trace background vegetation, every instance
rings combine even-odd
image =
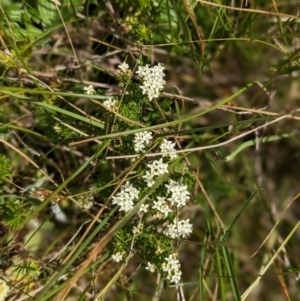
[[[299,1],[258,0],[238,1],[143,0],[89,1],[78,0],[60,1],[20,1],[2,0],[0,8],[1,51],[0,56],[0,272],[0,298],[6,283],[10,289],[6,300],[258,300],[299,300],[299,157]],[[122,156],[133,154],[133,134],[151,126],[155,142],[164,137],[176,142],[176,149],[186,150],[172,166],[172,174],[181,175],[190,192],[190,200],[181,213],[193,223],[193,233],[185,240],[172,242],[179,252],[182,274],[181,284],[177,287],[145,270],[146,262],[141,251],[135,252],[122,263],[115,263],[110,257],[117,251],[116,239],[129,252],[131,243],[128,230],[137,216],[122,215],[110,199],[129,176],[128,171],[138,165],[137,174],[142,176],[146,168],[143,156],[134,162]],[[160,97],[149,102],[139,87],[141,81],[135,72],[139,66],[152,65],[164,64],[166,86]],[[68,221],[59,221],[49,207],[53,200],[58,201]],[[102,105],[110,96],[122,103],[117,111],[109,111]],[[125,61],[133,71],[129,80],[120,76],[118,66]],[[96,93],[88,95],[83,88],[92,85]],[[88,209],[83,205],[92,201],[94,205]],[[30,194],[32,187],[41,193]]]

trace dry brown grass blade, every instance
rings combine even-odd
[[[241,11],[245,12],[254,13],[265,15],[273,16],[290,18],[293,19],[300,20],[300,16],[291,15],[282,13],[278,13],[270,11],[261,10],[257,9],[251,9],[236,7],[218,4],[219,3],[214,3],[202,0],[198,0],[196,1],[202,4],[205,4],[216,7],[221,8],[223,8],[231,10]]]
[[[63,16],[62,16],[60,11],[58,2],[54,1],[52,1],[55,5],[58,13],[60,17],[65,30],[67,36],[73,53],[78,66],[80,64],[79,61],[78,57],[76,52],[71,38],[69,34],[68,30],[64,21]]]
[[[53,301],[64,301],[67,296],[69,292],[81,276],[85,274],[86,270],[96,257],[101,253],[112,239],[117,231],[119,231],[131,218],[137,211],[142,203],[145,201],[148,196],[147,194],[126,216],[111,228],[111,229],[100,241],[90,252],[87,258],[82,265],[70,279],[68,285],[65,287],[54,297]]]
[[[278,249],[274,254],[267,264],[264,266],[263,267],[255,281],[254,281],[244,293],[242,296],[241,301],[245,301],[249,295],[258,284],[269,268],[275,260],[284,249],[285,246],[292,236],[300,226],[300,221],[298,221],[298,222],[292,230],[287,237],[283,242]],[[298,197],[299,193],[297,196]]]
[[[281,220],[282,219],[278,219],[273,227],[267,236],[257,250],[258,251],[256,251],[249,257],[251,258],[255,256],[263,246],[269,238]],[[294,198],[287,206],[283,212],[282,215],[283,217],[285,213],[296,200],[300,195],[300,193],[298,193]]]
[[[65,299],[67,295],[70,290],[80,277],[84,274],[86,269],[90,264],[101,252],[104,249],[114,236],[116,232],[120,230],[130,219],[137,211],[140,206],[146,199],[147,195],[127,214],[127,215],[114,226],[111,229],[100,241],[90,252],[87,258],[84,262],[80,268],[73,276],[70,280],[69,285],[63,288],[59,293],[53,300],[56,301],[60,301]],[[141,158],[135,162],[127,173],[117,186],[113,192],[112,195],[115,193],[124,182],[130,174],[139,163],[142,158]],[[91,223],[83,235],[82,240],[87,236],[91,229],[93,225],[94,225],[101,215],[103,210],[100,210]],[[74,249],[74,252],[70,252],[70,253],[64,261],[65,264],[71,257],[80,244],[80,240]],[[54,274],[49,281],[50,282],[55,276]]]
[[[21,151],[17,148],[8,142],[3,139],[0,139],[1,142],[16,152],[23,157],[23,158],[29,162],[40,171],[41,171],[44,176],[52,183],[56,186],[58,186],[57,185],[53,179],[40,167],[31,159]]]
[[[234,110],[242,111],[251,113],[255,113],[263,115],[274,116],[278,116],[282,115],[280,113],[263,110],[254,109],[242,107],[236,106],[223,105],[220,109],[225,108],[225,109]],[[288,115],[287,114],[287,119],[289,119],[300,120],[300,117],[296,116],[292,114]]]
[[[288,301],[291,301],[288,290],[288,285],[287,285],[285,280],[282,274],[282,272],[280,268],[275,265],[275,269],[277,276],[279,282],[286,297]]]
[[[200,30],[198,25],[194,14],[186,0],[183,0],[183,3],[188,14],[194,26],[194,28],[196,32],[198,37],[198,41],[200,45],[201,53],[202,56],[204,52],[204,47],[203,38]]]
[[[300,109],[298,109],[293,112],[289,114],[282,115],[275,119],[257,127],[243,133],[225,141],[215,144],[204,146],[200,146],[192,148],[179,150],[172,152],[177,154],[182,153],[187,153],[191,152],[204,150],[209,149],[213,149],[218,147],[227,145],[244,137],[248,136],[248,135],[257,131],[265,128],[272,124],[274,124],[287,118],[293,118],[295,113],[299,112],[300,110]],[[126,155],[122,156],[110,156],[105,159],[115,159],[134,158],[139,156],[137,155]],[[160,156],[165,154],[167,154],[162,152],[158,152],[156,153],[149,153],[144,156],[147,157],[153,157]],[[99,139],[104,137],[94,137],[96,138],[86,139],[86,142],[97,138]],[[105,138],[111,138],[111,135],[115,135],[117,134],[113,134],[105,136]]]
[[[212,211],[216,217],[219,223],[221,228],[224,229],[224,224],[221,219],[214,206],[204,188],[201,182],[197,176],[195,172],[193,172],[194,176],[196,180],[196,181],[205,197]]]

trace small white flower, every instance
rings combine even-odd
[[[141,152],[145,150],[145,147],[150,145],[152,137],[152,133],[148,131],[146,131],[142,132],[136,133],[133,141],[134,145],[134,149],[136,153]]]
[[[158,246],[155,252],[156,255],[159,255],[163,253],[163,249],[159,246]]]
[[[80,208],[85,209],[83,210],[87,210],[90,209],[93,205],[93,198],[91,197],[87,197],[83,196],[79,198],[77,202]]]
[[[169,184],[165,184],[165,186],[167,189],[167,193],[172,195],[168,198],[168,200],[172,206],[174,205],[178,208],[186,205],[186,201],[190,199],[189,194],[190,194],[187,189],[187,186],[179,183],[170,179],[169,182]]]
[[[163,163],[162,158],[159,160],[154,160],[151,164],[147,164],[147,167],[151,170],[147,170],[144,176],[142,176],[147,184],[148,187],[150,187],[154,185],[155,181],[155,177],[168,173],[168,164]]]
[[[7,296],[9,293],[10,289],[5,280],[5,279],[0,278],[0,301],[4,301]]]
[[[175,149],[175,143],[172,143],[172,142],[165,139],[164,139],[160,146],[161,152],[163,153],[167,153],[169,154],[164,154],[163,157],[169,156],[172,159],[176,158],[178,154],[174,153]]]
[[[85,94],[90,95],[92,95],[96,93],[96,91],[95,91],[93,86],[91,85],[84,87]]]
[[[61,132],[61,128],[59,124],[60,123],[56,123],[53,127],[53,128],[56,133],[60,133]]]
[[[155,98],[159,97],[160,93],[163,89],[166,82],[163,80],[164,74],[164,69],[163,65],[159,63],[158,65],[151,67],[147,64],[145,67],[139,66],[138,70],[136,73],[140,76],[142,83],[143,84],[139,86],[142,90],[142,93],[147,95],[147,96],[150,101],[154,98]]]
[[[165,197],[157,197],[158,201],[154,201],[153,209],[155,209],[165,215],[163,216],[166,217],[167,217],[169,213],[173,212],[172,211],[168,205]]]
[[[147,166],[150,170],[150,174],[154,176],[157,176],[162,175],[166,173],[168,173],[168,164],[162,163],[162,158],[159,160],[155,160],[151,163],[153,164],[147,164]]]
[[[176,259],[175,255],[172,254],[168,256],[170,257],[165,258],[165,262],[163,263],[162,268],[165,273],[167,273],[167,279],[171,281],[170,282],[177,284],[180,282],[182,272],[181,272],[179,260],[177,259]]]
[[[119,211],[123,211],[127,212],[131,210],[133,208],[134,204],[133,200],[137,198],[138,198],[139,192],[136,188],[134,188],[129,182],[125,182],[127,183],[122,186],[121,185],[121,190],[116,195],[112,197],[112,204],[116,204],[116,205],[120,206]]]
[[[166,228],[163,232],[165,235],[174,239],[174,238],[178,238],[183,237],[181,238],[186,238],[188,234],[192,233],[192,224],[189,223],[189,219],[185,220],[178,220],[180,221],[175,220],[174,219],[173,224],[167,225],[167,230]]]
[[[117,252],[117,253],[112,255],[112,259],[116,262],[120,262],[123,258],[124,256],[121,252]]]
[[[142,177],[147,184],[148,187],[152,187],[153,186],[155,182],[154,177],[155,176],[151,174],[150,171],[146,171],[145,175],[143,176]]]
[[[172,283],[178,284],[180,282],[182,273],[179,269],[178,271],[175,272],[172,276],[170,280],[171,284]]]
[[[111,96],[110,98],[109,98],[103,102],[103,105],[107,110],[112,111],[116,110],[118,105],[118,101],[117,100],[112,98]]]
[[[149,204],[142,204],[139,209],[140,213],[141,212],[147,213],[148,211]]]
[[[146,270],[148,270],[153,273],[154,271],[155,273],[156,266],[153,264],[149,262],[147,264]]]
[[[123,87],[128,84],[131,79],[132,75],[132,72],[129,66],[126,62],[124,62],[118,66],[118,68],[117,72],[119,75],[119,86],[122,87]]]
[[[124,191],[129,194],[130,198],[134,199],[138,198],[139,192],[128,180],[127,182],[120,188]]]
[[[170,179],[169,182],[169,184],[165,184],[165,185],[167,189],[168,194],[170,192],[172,192],[173,188],[177,186],[179,184],[175,181]]]
[[[132,231],[134,235],[137,235],[140,231],[139,227],[134,226],[133,229],[133,231]]]
[[[116,196],[113,196],[112,200],[112,204],[115,204],[119,206],[119,211],[123,211],[127,212],[131,210],[134,206],[134,204],[133,200],[131,200],[128,194],[124,192],[120,191]]]
[[[129,65],[125,62],[121,63],[119,66],[118,64],[118,68],[122,71],[125,71],[129,69]]]

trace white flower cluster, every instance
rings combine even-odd
[[[173,255],[172,254],[168,256],[170,257],[165,258],[165,262],[164,262],[162,267],[164,272],[168,273],[167,274],[167,279],[172,283],[178,284],[180,282],[182,273],[180,268],[180,264],[178,259]]]
[[[92,95],[96,93],[96,91],[95,91],[93,86],[91,85],[84,87],[85,94],[90,95]]]
[[[4,301],[7,296],[9,293],[10,289],[6,282],[3,278],[0,278],[0,301]]]
[[[112,255],[112,259],[116,262],[119,262],[123,259],[124,255],[124,254],[120,252],[116,252],[118,253]]]
[[[136,235],[141,232],[139,228],[139,227],[134,226],[132,232],[135,236]]]
[[[123,64],[118,65],[118,72],[121,76],[128,77],[128,78],[131,77],[132,73],[130,69],[128,64],[125,62],[121,63]]]
[[[147,65],[143,67],[139,66],[138,71],[136,72],[140,77],[142,81],[142,85],[139,87],[142,89],[142,93],[147,95],[147,96],[150,101],[154,98],[155,98],[159,97],[160,93],[163,89],[166,82],[163,80],[164,74],[164,69],[163,65],[159,63],[159,64],[153,67],[149,67],[148,63]]]
[[[156,268],[155,264],[153,264],[149,262],[147,264],[146,270],[148,270],[153,273],[154,271],[155,273]]]
[[[80,208],[85,209],[83,210],[87,210],[90,209],[93,205],[94,201],[93,203],[93,197],[91,196],[81,196],[78,200],[77,202]]]
[[[186,185],[182,185],[179,183],[170,179],[168,184],[164,184],[167,189],[167,195],[170,197],[157,197],[157,201],[153,201],[153,204],[152,209],[154,209],[158,211],[163,214],[165,218],[169,215],[169,213],[173,212],[172,207],[173,205],[177,208],[179,208],[185,205],[187,200],[189,200],[189,193]]]
[[[153,201],[141,205],[138,212],[142,213],[155,212],[160,217],[166,218],[173,212],[183,207],[190,198],[186,185],[183,185],[176,181],[169,180],[162,189]],[[165,73],[163,64],[159,64],[153,67],[149,65],[143,66],[139,66],[137,72],[140,78],[140,87],[143,94],[151,101],[159,96],[163,90],[166,83],[164,79]],[[164,139],[160,145],[160,150],[163,154],[161,158],[153,161],[152,163],[148,164],[145,172],[143,178],[148,187],[153,186],[158,177],[168,173],[168,164],[164,163],[164,157],[174,159],[178,156],[176,153],[176,144],[166,139]],[[154,258],[154,263],[148,262],[145,269],[154,272],[158,270],[163,272],[168,280],[176,285],[180,282],[182,273],[180,263],[175,254],[170,255],[161,261],[161,254],[167,251],[162,247],[157,252],[158,262]],[[133,208],[136,200],[139,196],[139,191],[131,185],[128,181],[125,185],[121,186],[120,190],[112,199],[112,204],[120,206],[119,211],[127,212]],[[171,216],[164,225],[160,225],[159,229],[164,226],[163,234],[171,239],[186,238],[192,231],[192,225],[189,219],[181,220],[177,218],[170,220]],[[144,131],[135,134],[133,141],[133,146],[136,153],[143,153],[150,146],[153,138],[152,133],[148,131]],[[127,63],[124,62],[118,66],[119,80],[121,84],[127,82],[132,75],[132,71]],[[110,98],[104,102],[104,106],[109,110],[114,110],[118,107],[116,102]],[[132,227],[132,233],[140,238],[139,234],[143,232],[142,223],[137,226]],[[114,261],[118,262],[122,260],[124,256],[123,252],[118,252],[111,256]],[[143,216],[141,213],[140,217],[142,220]],[[165,194],[162,194],[164,190]]]
[[[112,98],[111,96],[110,98],[109,98],[103,102],[103,106],[108,110],[113,111],[111,110],[116,110],[117,108],[118,102],[117,100]]]
[[[112,204],[116,204],[116,205],[120,206],[119,211],[123,211],[127,212],[131,210],[133,208],[134,204],[133,200],[138,198],[139,191],[135,188],[134,189],[133,185],[128,182],[125,182],[127,183],[122,186],[121,185],[121,190],[116,195],[112,197]]]
[[[139,209],[140,212],[147,213],[148,211],[149,204],[142,204]]]
[[[147,164],[147,168],[148,166],[149,170],[147,170],[145,175],[143,177],[146,182],[148,187],[152,187],[155,182],[155,177],[168,173],[168,164],[163,163],[162,158],[159,160],[154,160],[152,164]]]
[[[146,146],[150,145],[150,144],[152,137],[152,133],[148,131],[143,131],[145,132],[140,132],[135,134],[135,137],[133,141],[134,145],[134,148],[135,152],[140,152],[144,151]]]
[[[188,234],[192,233],[192,224],[189,223],[189,219],[185,220],[175,220],[174,219],[173,224],[167,225],[167,229],[165,229],[163,233],[167,236],[173,238],[178,238],[183,237],[181,238],[186,238]]]
[[[167,188],[167,193],[170,193],[171,195],[168,199],[172,206],[174,205],[178,208],[186,205],[186,201],[190,199],[188,190],[186,185],[183,185],[173,180],[169,179],[169,184],[165,184],[165,185]]]
[[[167,154],[163,154],[163,157],[169,156],[172,159],[176,158],[178,154],[174,153],[175,149],[175,143],[172,142],[165,139],[164,139],[160,146],[161,152],[164,153],[169,153]]]
[[[155,209],[161,213],[164,214],[164,217],[167,217],[169,213],[173,212],[172,211],[168,204],[166,200],[166,197],[157,197],[158,201],[155,201],[153,202],[154,204],[152,208]]]

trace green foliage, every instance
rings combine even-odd
[[[58,123],[53,126],[55,127],[53,127],[56,133],[63,138],[64,138],[65,141],[71,140],[75,138],[79,138],[81,135],[77,133],[73,130],[68,127],[64,126],[65,125],[61,125]],[[69,124],[71,123],[70,121]]]
[[[8,51],[6,48],[4,51],[0,50],[0,67],[12,68],[16,68],[20,67],[20,63],[14,51]]]
[[[5,42],[1,45],[12,53],[4,63],[0,52],[0,66],[13,67],[17,68],[19,65],[16,56],[21,56],[25,61],[31,57],[33,44],[36,47],[43,45],[50,35],[53,30],[62,26],[62,20],[59,11],[64,17],[64,22],[68,23],[69,22],[75,20],[77,12],[82,12],[84,7],[81,0],[63,0],[60,7],[56,6],[52,1],[45,0],[39,1],[32,0],[30,1],[24,1],[21,3],[16,3],[13,1],[4,1],[2,8],[0,11],[0,28],[4,34],[4,38],[0,40]]]
[[[100,300],[107,298],[122,300],[127,292],[127,299],[171,301],[175,295],[173,287],[163,287],[162,282],[180,285],[184,295],[181,299],[211,299],[212,291],[219,300],[245,300],[258,279],[262,288],[256,298],[278,300],[285,293],[284,298],[293,299],[295,271],[276,262],[292,262],[298,243],[292,235],[299,225],[293,210],[286,216],[286,208],[295,206],[297,198],[299,146],[297,95],[299,63],[297,40],[299,26],[296,15],[284,16],[277,12],[291,11],[293,4],[274,4],[272,12],[267,5],[251,1],[251,11],[241,10],[242,1],[236,1],[236,7],[229,9],[233,1],[213,2],[164,0],[62,1],[57,5],[52,1],[5,1],[1,2],[0,19],[1,41],[0,58],[1,76],[0,101],[1,123],[0,188],[0,279],[5,272],[10,289],[9,298],[22,299],[31,296],[38,301],[63,298],[83,299],[90,294]],[[148,65],[161,70],[145,76],[140,69]],[[252,254],[266,237],[272,236],[253,258]],[[274,288],[271,284],[279,279],[285,290]],[[275,266],[276,273],[263,274],[270,266]],[[280,250],[288,240],[290,244],[284,253]],[[283,216],[284,224],[276,223],[278,216]],[[65,215],[65,221],[58,218],[62,211]],[[5,72],[9,69],[17,69],[17,73]],[[269,249],[276,250],[270,259]],[[270,236],[270,229],[277,227]]]
[[[152,35],[150,30],[145,24],[141,24],[139,18],[138,18],[134,16],[132,17],[128,17],[124,20],[122,21],[122,25],[124,26],[128,26],[129,29],[133,35],[136,39],[139,44],[145,44],[150,43]]]
[[[25,203],[18,199],[14,197],[7,197],[1,196],[0,199],[0,220],[5,222],[8,227],[13,229],[17,229],[19,226],[27,216],[29,212],[29,208],[28,207]]]
[[[149,27],[150,21],[153,21],[160,13],[159,5],[159,1],[152,1],[146,0],[138,1],[118,0],[119,6],[120,4],[120,9],[124,9],[125,18],[120,19],[122,26],[126,27],[130,32],[133,36],[138,44],[147,44],[152,42],[152,32]]]
[[[4,1],[3,10],[5,12],[5,16],[10,22],[10,27],[5,23],[1,25],[11,29],[11,33],[17,41],[22,41],[25,37],[30,41],[44,34],[44,30],[52,29],[62,24],[62,21],[58,9],[64,17],[64,22],[67,22],[75,17],[76,12],[80,12],[84,9],[83,1],[79,0],[66,0],[62,1],[60,7],[56,6],[53,2],[44,0],[40,1],[31,0],[21,3],[15,3],[12,1]],[[1,20],[5,22],[5,18]],[[39,29],[41,26],[43,30]]]
[[[157,265],[161,266],[163,262],[165,257],[170,253],[166,250],[170,250],[170,240],[165,237],[164,235],[154,234],[155,230],[153,225],[143,225],[141,233],[136,238],[136,244],[141,246],[138,255],[143,261],[147,260],[152,263],[156,263]]]
[[[124,101],[120,107],[120,113],[124,116],[131,120],[133,120],[139,122],[140,122],[141,118],[141,110],[140,105],[141,105],[139,101],[137,101],[131,97],[130,98],[126,97],[125,97]],[[120,130],[124,130],[127,126],[128,128],[128,124],[127,122],[125,126],[124,124],[125,122],[121,121],[120,124]]]
[[[155,0],[156,1],[146,0],[140,0],[142,1],[136,0],[132,1],[128,0],[117,0],[119,8],[125,10],[125,13],[128,14],[136,15],[144,17],[147,15],[151,16],[155,10],[156,9],[157,9],[159,5],[159,1]]]
[[[25,265],[15,262],[15,266],[11,268],[12,269],[8,272],[12,275],[9,276],[16,278],[17,279],[24,279],[29,277],[29,278],[33,279],[38,277],[40,273],[40,269],[37,263],[36,263],[32,261]]]
[[[13,167],[11,161],[5,156],[0,154],[0,184],[1,184],[6,181],[5,180],[6,178],[12,176],[11,172]]]

